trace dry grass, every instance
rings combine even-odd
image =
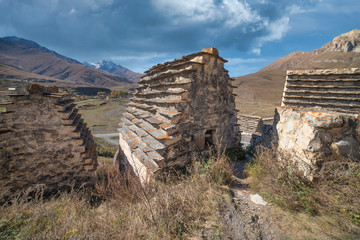
[[[82,101],[77,103],[77,107],[79,108],[79,112],[89,127],[93,134],[100,133],[112,133],[116,132],[119,127],[119,123],[123,113],[125,109],[125,105],[129,100],[126,98],[111,98],[107,100],[94,99]]]
[[[97,147],[96,145],[97,156],[100,157],[113,158],[116,152],[117,148],[117,146],[115,146],[104,139],[103,138],[95,137],[94,138],[94,139],[96,143]]]
[[[274,111],[275,108],[280,106],[280,104],[272,103],[271,102],[259,101],[255,102],[242,99],[236,99],[236,108],[239,109],[239,113],[242,114],[253,115],[263,117],[270,117],[274,116]]]
[[[348,160],[338,156],[332,156],[325,160],[320,171],[315,176],[317,180],[312,182],[303,177],[302,173],[295,170],[290,163],[290,159],[286,156],[281,156],[282,159],[288,159],[287,164],[281,164],[277,159],[280,153],[267,149],[263,149],[258,152],[253,163],[247,166],[247,173],[251,178],[251,187],[262,194],[268,201],[282,208],[283,222],[289,232],[295,234],[302,233],[294,239],[357,239],[360,235],[360,162]]]
[[[189,170],[189,174],[163,181],[156,181],[145,187],[140,184],[130,176],[119,173],[116,167],[108,164],[102,165],[98,171],[98,179],[95,189],[72,190],[68,193],[60,193],[50,199],[43,199],[41,192],[31,200],[20,198],[14,199],[11,205],[0,207],[0,239],[200,239],[202,235],[210,231],[215,237],[221,234],[222,227],[217,209],[222,198],[228,194],[227,189],[223,184],[228,183],[231,178],[230,168],[225,157],[221,157],[215,162],[215,156],[209,159],[196,161]]]

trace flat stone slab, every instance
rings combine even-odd
[[[268,203],[265,201],[263,199],[259,194],[251,194],[250,197],[251,201],[259,205],[266,206]]]

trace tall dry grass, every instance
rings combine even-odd
[[[260,192],[269,201],[283,208],[291,211],[308,213],[311,216],[327,216],[335,221],[339,228],[337,230],[360,236],[360,162],[333,155],[323,161],[320,171],[316,172],[314,176],[315,181],[310,181],[299,171],[292,164],[292,158],[276,151],[263,148],[259,150],[255,157],[253,162],[246,167],[246,171],[251,180],[251,186],[253,190]],[[279,155],[285,162],[278,161]]]
[[[60,193],[50,198],[43,198],[40,192],[30,200],[23,197],[14,198],[11,204],[0,207],[0,239],[191,239],[200,239],[210,231],[215,237],[221,234],[222,225],[219,216],[219,203],[228,192],[224,186],[231,180],[230,168],[226,157],[222,156],[218,157],[213,156],[208,159],[196,160],[188,170],[188,174],[164,181],[155,181],[146,186],[142,186],[136,179],[127,174],[120,173],[118,169],[112,165],[106,164],[101,166],[98,171],[98,179],[95,189],[72,190],[66,193]]]

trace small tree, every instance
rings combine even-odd
[[[106,96],[106,92],[97,92],[97,96],[102,99],[104,99]]]
[[[24,91],[28,93],[31,85],[31,83],[27,81],[27,82],[24,83]]]

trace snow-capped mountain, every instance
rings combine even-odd
[[[127,86],[134,83],[134,81],[125,77],[110,73],[100,69],[95,69],[84,65],[74,59],[67,57],[45,47],[44,47],[33,41],[13,36],[14,37],[8,37],[0,38],[0,78],[27,80],[34,82],[55,84],[58,86],[81,86],[102,87]]]
[[[140,79],[142,75],[134,72],[120,65],[118,65],[111,61],[107,60],[103,60],[96,62],[92,63],[86,62],[83,63],[84,65],[89,66],[96,69],[100,69],[108,72],[114,74],[125,77],[134,81],[138,82]]]

